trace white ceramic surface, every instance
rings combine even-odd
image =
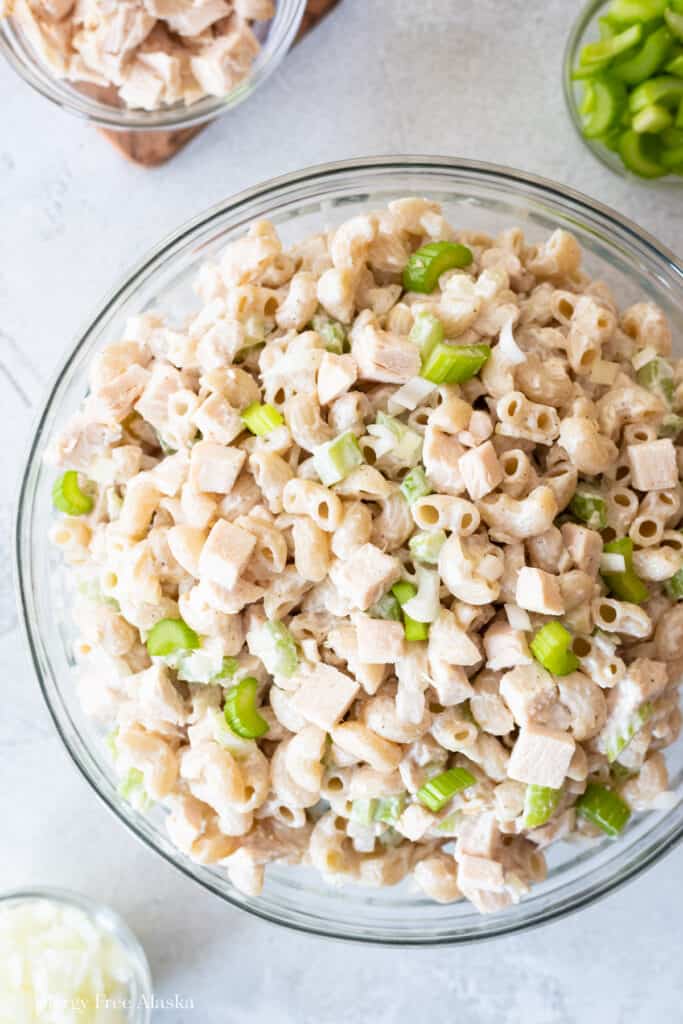
[[[282,1024],[392,1024],[413,1015],[436,1024],[646,1024],[659,1019],[679,1020],[683,998],[683,976],[680,970],[683,848],[597,906],[539,931],[471,949],[404,952],[343,946],[285,932],[227,908],[147,852],[106,812],[69,762],[47,719],[19,636],[11,588],[9,546],[16,478],[30,428],[32,408],[66,345],[91,310],[128,266],[168,231],[208,205],[254,182],[311,163],[373,153],[438,152],[505,163],[570,184],[621,210],[683,257],[681,204],[674,197],[633,187],[595,162],[574,135],[563,107],[560,76],[563,41],[580,4],[563,0],[481,0],[468,6],[440,0],[343,0],[338,11],[291,55],[283,67],[255,97],[207,131],[171,165],[153,172],[127,166],[91,128],[54,110],[0,66],[0,393],[5,431],[0,457],[0,664],[3,668],[0,713],[0,874],[3,889],[42,883],[80,889],[111,904],[125,916],[145,945],[155,976],[159,1024],[239,1024],[253,1019]]]

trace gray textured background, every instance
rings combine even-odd
[[[193,998],[195,1012],[163,1011],[154,1019],[167,1024],[224,1024],[263,1019],[275,1024],[389,1024],[419,1013],[419,1020],[468,1024],[641,1024],[682,1018],[681,936],[683,851],[679,850],[631,885],[589,910],[542,930],[471,949],[397,952],[340,945],[284,932],[235,912],[179,875],[141,846],[109,816],[69,763],[42,706],[17,626],[11,587],[10,524],[23,445],[47,379],[79,326],[120,275],[166,233],[203,208],[252,183],[312,163],[358,155],[400,152],[443,153],[500,162],[557,179],[613,205],[681,254],[681,194],[631,186],[600,167],[575,138],[563,106],[559,74],[563,42],[580,5],[566,0],[481,0],[470,5],[441,0],[344,0],[339,10],[289,57],[284,66],[256,96],[209,130],[168,167],[150,172],[128,166],[85,124],[63,115],[0,68],[0,347],[12,378],[0,377],[5,442],[0,453],[0,657],[3,697],[0,707],[0,888],[42,883],[77,888],[110,902],[130,920],[150,955],[159,997]]]

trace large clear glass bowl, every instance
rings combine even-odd
[[[129,970],[129,980],[122,998],[128,1003],[127,1024],[150,1024],[152,1018],[153,994],[151,973],[143,947],[123,919],[111,908],[79,893],[55,888],[40,888],[0,894],[0,910],[11,910],[28,905],[45,904],[78,910],[85,914],[95,928],[120,946],[127,961]]]
[[[446,158],[401,157],[360,160],[314,168],[259,185],[198,216],[148,255],[104,302],[73,347],[58,374],[36,426],[21,487],[17,526],[18,581],[23,618],[39,682],[55,723],[76,765],[116,816],[163,857],[226,901],[271,921],[317,934],[399,945],[467,942],[512,932],[548,921],[596,900],[658,859],[683,835],[683,802],[667,813],[638,815],[618,842],[602,841],[590,846],[564,845],[551,852],[549,878],[517,906],[493,916],[481,916],[468,904],[437,905],[419,896],[409,882],[388,890],[328,886],[309,868],[270,867],[263,895],[254,899],[233,889],[220,869],[196,865],[183,856],[165,835],[160,809],[145,817],[120,800],[101,736],[81,711],[75,694],[67,589],[59,555],[48,542],[53,472],[41,459],[50,439],[86,393],[86,370],[94,352],[117,337],[127,316],[158,308],[181,317],[198,305],[190,284],[199,265],[259,218],[271,218],[287,244],[403,195],[425,195],[442,202],[449,219],[459,227],[494,232],[519,224],[531,241],[543,238],[558,226],[573,232],[584,248],[586,271],[607,282],[624,305],[645,297],[660,304],[671,320],[675,337],[683,338],[683,269],[672,254],[622,216],[562,186],[503,168]],[[668,752],[672,788],[683,798],[683,741]]]
[[[274,72],[288,51],[294,39],[306,8],[307,0],[276,0],[276,12],[272,21],[255,24],[254,30],[261,43],[262,48],[248,76],[224,97],[206,97],[190,105],[179,103],[153,111],[133,110],[117,105],[116,98],[110,99],[111,91],[58,79],[41,60],[16,19],[8,17],[0,18],[0,52],[19,75],[40,94],[66,111],[86,119],[102,127],[123,131],[139,131],[176,130],[202,124],[220,116],[246,99]]]
[[[633,173],[625,166],[618,153],[611,150],[597,139],[589,139],[583,134],[582,119],[579,109],[583,88],[582,81],[572,81],[572,73],[578,64],[580,52],[585,44],[600,39],[598,21],[599,17],[604,14],[612,0],[590,0],[581,12],[574,24],[566,45],[563,62],[563,87],[566,104],[573,124],[581,140],[595,157],[616,174],[644,187],[675,188],[683,188],[683,176],[670,174],[660,178],[652,179],[643,178]]]

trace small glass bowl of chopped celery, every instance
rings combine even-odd
[[[683,187],[683,34],[683,4],[683,0],[590,0],[575,23],[565,50],[563,76],[565,98],[574,125],[580,137],[595,156],[614,173],[649,186]]]
[[[111,909],[83,895],[60,889],[43,888],[0,894],[0,979],[1,1009],[8,1014],[1,1019],[52,1024],[86,1024],[105,1020],[111,1024],[150,1024],[153,995],[149,966],[143,948],[120,916]]]

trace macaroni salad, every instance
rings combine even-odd
[[[239,890],[257,895],[269,862],[312,864],[327,878],[390,886],[410,873],[427,896],[444,903],[465,897],[484,913],[516,903],[546,872],[544,849],[558,840],[619,835],[633,812],[671,806],[663,749],[678,737],[681,719],[677,693],[683,637],[683,491],[681,487],[683,360],[670,360],[672,334],[662,311],[645,300],[620,311],[607,286],[582,272],[579,243],[563,229],[534,246],[515,227],[496,237],[453,229],[435,202],[407,197],[284,250],[273,225],[261,220],[198,273],[201,310],[181,324],[153,312],[129,319],[122,338],[93,358],[87,399],[52,446],[49,457],[61,470],[52,494],[60,515],[51,532],[74,578],[80,698],[86,712],[106,725],[122,797],[140,809],[161,803],[170,837],[195,862],[223,865]]]
[[[105,87],[114,86],[126,107],[153,110],[179,102],[190,104],[206,96],[224,97],[248,75],[261,47],[252,29],[252,22],[271,19],[275,12],[273,0],[128,0],[124,3],[117,0],[0,0],[0,16],[14,16],[44,64],[58,78]]]

